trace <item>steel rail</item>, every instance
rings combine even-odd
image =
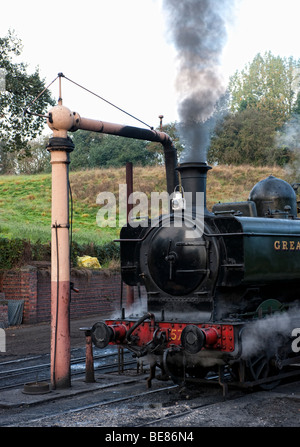
[[[161,388],[155,390],[145,391],[144,393],[140,393],[132,395],[132,394],[122,397],[86,405],[78,407],[55,413],[49,414],[46,416],[33,419],[27,420],[28,424],[45,420],[57,417],[59,417],[95,408],[113,404],[126,401],[160,392],[165,391],[179,387],[173,384],[173,385]],[[109,385],[108,384],[107,388],[118,385],[122,385],[122,383],[117,384]],[[9,427],[15,426],[14,423],[13,425],[9,425]]]

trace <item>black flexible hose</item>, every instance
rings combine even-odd
[[[128,331],[126,335],[126,339],[129,343],[132,334],[137,328],[139,326],[146,320],[149,319],[155,320],[154,314],[148,312],[139,319]]]

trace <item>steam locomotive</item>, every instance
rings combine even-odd
[[[126,348],[138,358],[146,358],[150,364],[149,387],[155,375],[155,367],[161,368],[160,378],[170,377],[176,383],[202,381],[214,372],[218,374],[219,382],[226,388],[230,376],[230,381],[241,386],[251,386],[258,385],[266,389],[273,387],[282,377],[299,373],[299,368],[295,367],[300,358],[299,349],[293,349],[292,330],[300,327],[299,301],[300,279],[300,222],[297,216],[297,201],[295,189],[283,180],[270,176],[256,184],[245,202],[215,204],[211,212],[206,207],[206,189],[207,171],[212,168],[205,162],[185,162],[174,168],[181,178],[180,194],[181,200],[173,199],[170,204],[170,214],[160,216],[155,224],[149,222],[136,226],[126,225],[121,229],[120,238],[122,280],[129,286],[144,286],[147,294],[147,312],[134,318],[122,316],[95,323],[92,329],[92,340],[97,347],[103,348],[110,344]],[[191,195],[191,206],[185,208],[184,198],[188,191]],[[204,194],[200,211],[197,199],[199,193]]]

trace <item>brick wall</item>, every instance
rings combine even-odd
[[[9,301],[5,300],[5,295],[4,293],[0,293],[0,328],[6,328],[8,325],[8,302]]]
[[[36,267],[27,266],[21,269],[20,282],[20,289],[21,297],[20,299],[24,300],[23,323],[28,323],[35,322],[36,318],[38,305],[37,284],[37,271]]]
[[[0,272],[0,292],[4,293],[5,300],[24,300],[23,324],[34,324],[44,322],[50,322],[51,312],[51,281],[50,272],[44,269],[40,269],[34,266],[27,266],[22,269],[2,272]],[[71,280],[74,284],[74,287],[79,289],[79,293],[71,292],[70,315],[71,319],[81,318],[95,315],[96,316],[104,317],[108,316],[116,310],[120,310],[120,297],[121,283],[120,274],[102,271],[85,269],[72,272]]]
[[[27,323],[36,322],[37,300],[37,271],[36,267],[26,266],[17,270],[5,271],[1,273],[0,289],[5,296],[5,300],[24,300],[23,323]]]
[[[120,275],[112,272],[111,274],[99,271],[89,271],[85,274],[80,276],[71,276],[75,287],[79,289],[79,293],[71,292],[71,301],[70,312],[74,319],[84,314],[88,316],[97,314],[108,315],[110,314],[120,307],[120,293],[121,287],[120,280]]]

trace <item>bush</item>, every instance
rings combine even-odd
[[[0,238],[0,269],[10,269],[18,265],[28,251],[28,246],[24,240],[18,239],[10,240],[6,238]]]
[[[120,254],[119,244],[113,242],[109,242],[102,245],[96,245],[92,243],[88,244],[79,244],[73,241],[71,251],[71,265],[75,268],[77,261],[77,256],[81,256],[86,255],[91,256],[97,258],[101,266],[108,263],[112,260],[119,260]]]
[[[17,268],[35,261],[51,261],[51,243],[43,244],[39,242],[33,243],[29,241],[21,239],[16,239],[0,238],[0,270],[8,270],[13,268]],[[77,256],[82,256],[87,255],[95,257],[99,260],[101,266],[108,263],[112,260],[119,260],[119,245],[113,242],[109,242],[102,245],[88,244],[79,244],[75,242],[72,242],[71,253],[71,266],[76,266]]]

